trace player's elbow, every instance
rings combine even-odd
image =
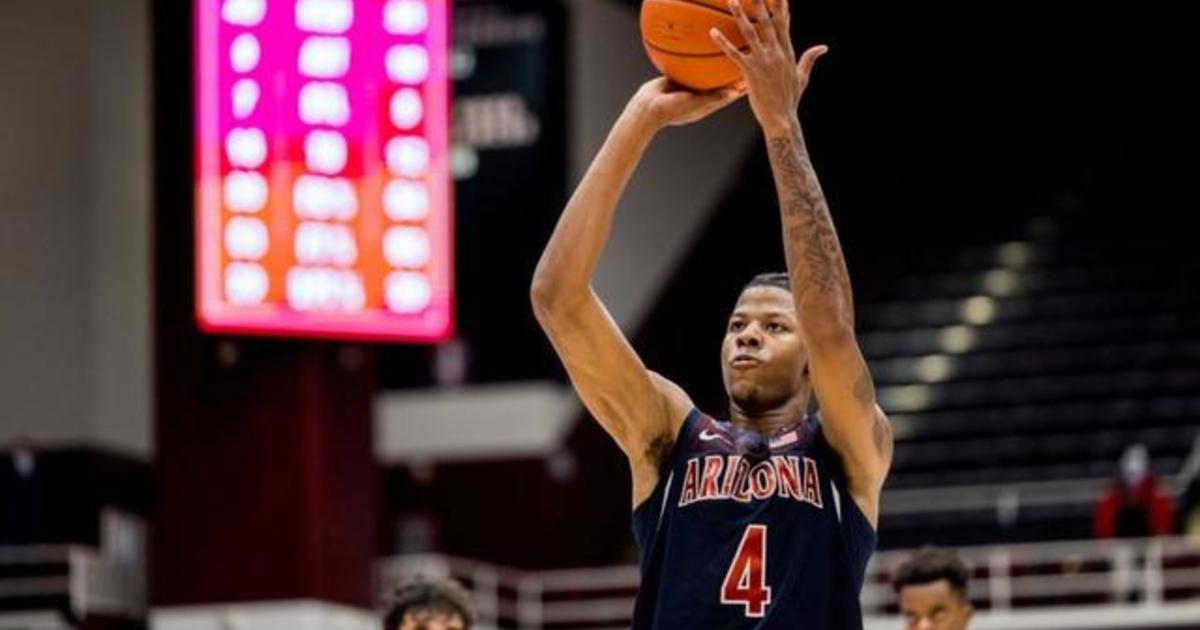
[[[530,287],[530,300],[535,315],[539,321],[543,321],[553,310],[552,306],[554,302],[554,292],[553,283],[547,279],[539,276],[535,276]]]
[[[571,306],[576,300],[572,297],[575,292],[548,276],[538,273],[533,278],[530,288],[530,299],[535,316],[539,322],[543,323],[569,310]]]

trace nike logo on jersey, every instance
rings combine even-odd
[[[709,429],[705,429],[699,434],[699,438],[703,441],[721,440],[726,442],[732,444],[731,440],[724,435],[713,432]]]

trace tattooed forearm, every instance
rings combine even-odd
[[[769,142],[769,151],[779,196],[786,240],[785,251],[797,302],[803,302],[813,298],[838,300],[850,312],[850,288],[848,274],[828,206],[812,165],[802,135],[797,132],[794,136],[771,138]]]
[[[839,451],[857,466],[850,472],[864,483],[882,482],[892,458],[894,444],[891,426],[877,405],[875,384],[857,346],[848,349],[846,331],[853,332],[854,316],[852,294],[847,268],[828,205],[815,172],[798,123],[790,134],[768,136],[768,147],[779,198],[787,264],[797,313],[806,332],[815,365],[829,368],[823,379],[815,377],[813,383],[817,394],[831,401],[826,407],[829,433]],[[820,331],[834,331],[835,336],[822,335]],[[831,338],[834,343],[819,344]]]

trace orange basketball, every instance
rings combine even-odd
[[[730,85],[741,78],[740,70],[711,39],[709,30],[716,26],[736,47],[743,48],[746,43],[725,0],[643,0],[640,18],[640,26],[643,43],[652,62],[660,72],[676,83],[698,91],[709,90]],[[748,14],[754,15],[750,0],[741,0]]]

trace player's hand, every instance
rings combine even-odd
[[[704,92],[695,92],[674,84],[663,76],[644,83],[631,99],[631,110],[641,117],[655,129],[671,126],[679,126],[697,122],[720,110],[739,99],[747,93],[744,85],[730,87]]]
[[[751,106],[760,124],[768,134],[789,129],[795,122],[800,101],[807,86],[815,61],[829,50],[822,45],[807,49],[798,61],[790,37],[790,12],[787,0],[770,0],[770,12],[764,0],[753,0],[754,13],[759,18],[752,21],[739,0],[730,0],[729,7],[748,46],[748,52],[743,52],[733,45],[725,35],[715,28],[709,33],[712,39],[732,61],[739,66],[748,87]]]

